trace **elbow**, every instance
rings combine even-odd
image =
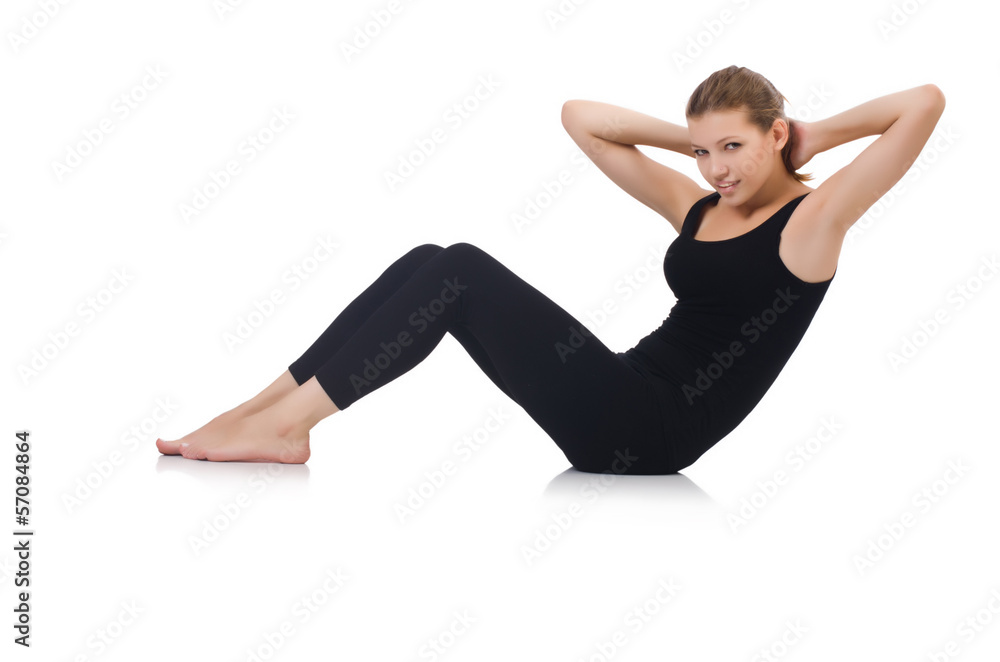
[[[561,122],[564,128],[568,130],[575,114],[575,109],[581,103],[580,100],[573,99],[565,101],[561,110]]]
[[[945,96],[939,87],[932,83],[922,86],[932,106],[940,113],[944,110],[946,103]]]

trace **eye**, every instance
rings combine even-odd
[[[701,149],[693,149],[695,157],[699,156],[707,150]],[[725,145],[725,147],[730,147],[728,146],[733,145],[737,147],[741,146],[741,144],[737,142],[730,142]],[[731,151],[733,150],[728,150]]]

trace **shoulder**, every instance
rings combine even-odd
[[[664,208],[660,213],[680,235],[693,210],[715,193],[715,191],[703,189],[692,180],[689,184],[678,189],[669,202],[664,204]]]
[[[822,199],[817,190],[800,183],[801,185],[787,202],[785,206],[793,205],[786,227],[796,225],[812,226],[817,223],[817,219],[821,218]]]
[[[717,192],[713,190],[706,190],[699,187],[688,189],[683,195],[678,196],[677,204],[677,222],[674,227],[680,235],[684,227],[691,218],[692,214],[706,205],[713,197],[717,196]]]

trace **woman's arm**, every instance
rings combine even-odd
[[[837,171],[811,194],[812,204],[820,209],[821,222],[831,224],[844,233],[880,198],[900,180],[919,155],[945,108],[945,97],[936,85],[928,84],[876,98],[825,119],[810,123],[792,122],[796,138],[801,138],[800,149],[792,158],[793,166],[800,167],[815,155],[839,145],[867,136],[880,134],[879,138],[870,145],[849,164]]]
[[[624,191],[665,218],[679,234],[685,216],[694,202],[711,191],[703,191],[694,180],[680,172],[651,159],[640,151],[635,145],[646,145],[666,149],[694,157],[687,128],[661,120],[639,112],[597,101],[569,100],[564,103],[562,110],[562,124],[572,139],[599,169]]]
[[[645,145],[670,150],[694,158],[688,128],[677,125],[634,110],[597,101],[579,100],[570,100],[563,105],[564,125],[567,112],[572,112],[574,128],[600,138],[627,145]]]
[[[881,135],[906,111],[922,104],[928,95],[928,89],[933,87],[941,97],[943,103],[943,95],[937,87],[932,85],[926,85],[897,92],[871,100],[825,119],[809,123],[792,120],[792,124],[798,125],[805,138],[800,142],[809,158],[799,164],[793,157],[793,165],[799,167],[817,154],[858,139],[872,135]]]

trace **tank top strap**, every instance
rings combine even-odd
[[[745,235],[746,241],[758,243],[762,247],[776,246],[782,232],[796,207],[808,193],[806,193],[788,202],[760,225]]]
[[[772,225],[774,233],[779,234],[785,227],[792,214],[799,204],[809,193],[808,192],[793,199],[784,205],[779,211],[775,213]]]
[[[716,190],[695,202],[688,212],[682,224],[681,231],[681,235],[693,238],[694,231],[694,227],[701,215],[703,207],[711,200],[721,198],[721,196]]]

